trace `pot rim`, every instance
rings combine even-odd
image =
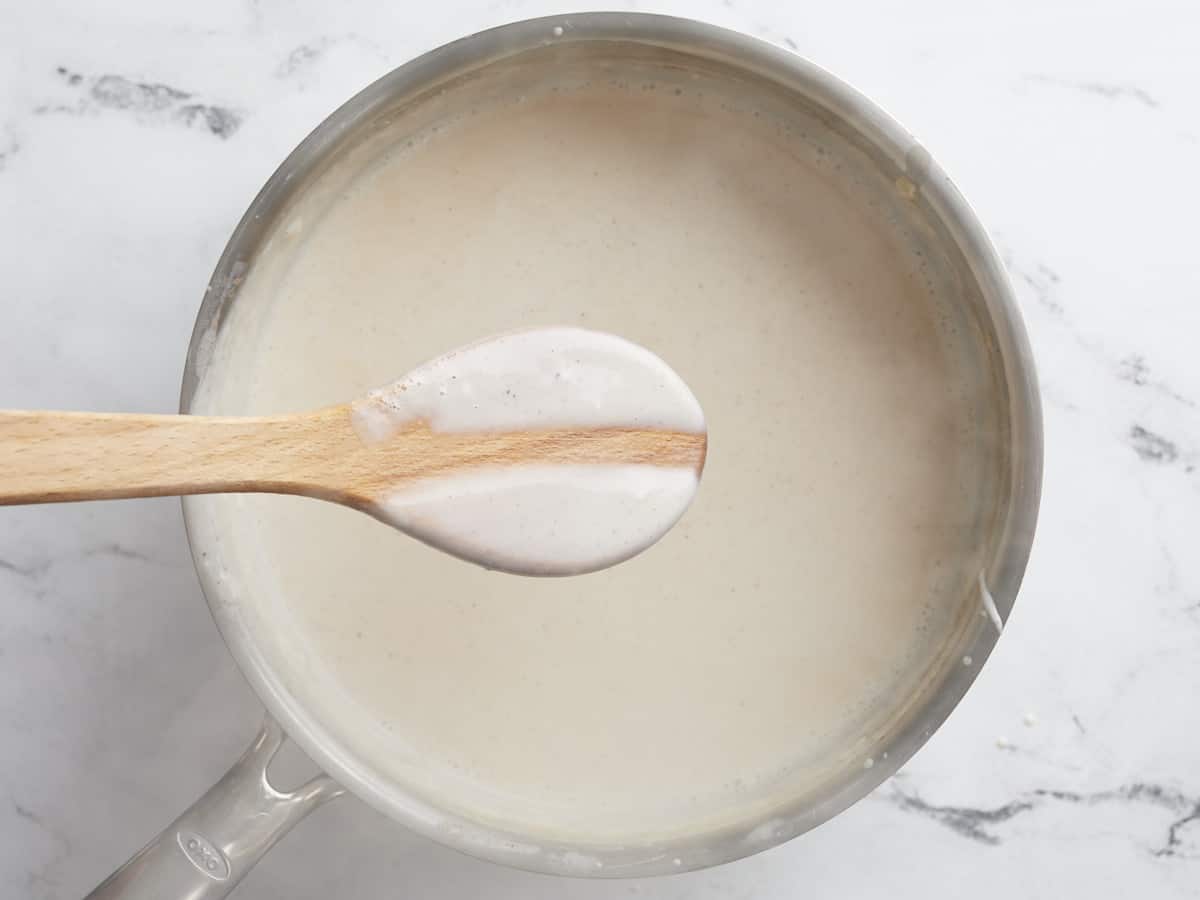
[[[489,29],[436,48],[386,74],[343,104],[304,139],[268,180],[237,225],[217,265],[197,315],[183,377],[180,411],[188,414],[221,326],[251,262],[277,214],[305,183],[305,178],[355,129],[396,98],[416,94],[464,72],[555,42],[604,41],[649,45],[734,65],[792,90],[841,119],[907,176],[954,242],[976,282],[991,323],[1007,389],[1012,443],[1007,510],[986,579],[1000,617],[1007,620],[1028,560],[1040,497],[1042,461],[1042,423],[1033,359],[1013,294],[999,257],[971,208],[915,139],[880,108],[833,75],[795,54],[750,36],[694,20],[643,13],[591,12],[531,19]],[[184,497],[184,519],[193,558],[214,619],[242,671],[273,716],[320,767],[368,803],[410,829],[463,852],[522,869],[558,875],[639,876],[680,872],[734,860],[790,839],[845,810],[891,776],[919,749],[962,698],[995,644],[999,632],[981,617],[963,651],[972,664],[953,667],[905,726],[896,731],[875,764],[832,785],[816,798],[798,798],[752,829],[700,833],[652,845],[584,847],[568,842],[533,841],[526,835],[489,827],[439,808],[377,776],[367,765],[340,751],[336,737],[292,697],[259,652],[252,637],[206,572],[196,534],[197,504]]]

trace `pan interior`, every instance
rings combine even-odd
[[[600,574],[544,581],[485,572],[422,545],[359,513],[316,501],[276,496],[213,496],[188,501],[203,574],[220,595],[221,615],[243,632],[284,706],[320,724],[335,754],[385,809],[418,808],[432,831],[451,821],[582,849],[648,846],[752,829],[829,793],[864,771],[937,689],[979,626],[978,577],[994,551],[1009,440],[998,361],[971,285],[908,183],[867,152],[844,125],[771,83],[695,57],[613,42],[538,49],[496,62],[382,111],[326,156],[270,224],[217,336],[191,411],[242,415],[301,410],[349,400],[449,348],[510,329],[569,323],[616,333],[652,349],[681,374],[701,401],[710,427],[709,457],[698,498],[679,525],[649,552]]]

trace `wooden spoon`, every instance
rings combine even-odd
[[[600,569],[640,552],[668,531],[692,500],[705,460],[707,437],[700,406],[680,377],[649,351],[615,336],[574,328],[547,328],[499,336],[438,357],[397,382],[350,403],[301,413],[263,417],[226,417],[26,411],[0,412],[0,505],[210,493],[270,492],[319,498],[363,510],[429,544],[488,567],[525,574],[563,575]]]

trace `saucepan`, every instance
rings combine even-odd
[[[1040,409],[1031,354],[1001,263],[973,212],[922,147],[885,113],[840,81],[797,55],[741,34],[689,20],[642,14],[591,13],[525,21],[482,32],[436,49],[379,79],[332,114],[284,161],[249,207],[224,250],[203,300],[188,351],[180,412],[192,411],[198,386],[217,356],[244,278],[275,231],[288,204],[313,185],[332,160],[386,124],[393,128],[423,99],[464,78],[486,79],[514,63],[552,68],[577,53],[662,59],[669,66],[703,65],[786,93],[863,152],[920,207],[942,250],[957,268],[963,303],[982,334],[979,352],[994,369],[1003,421],[1000,500],[990,533],[979,607],[963,618],[903,716],[885,737],[872,766],[834,776],[819,792],[779,799],[769,820],[654,843],[585,848],[538,839],[438,808],[436,800],[409,794],[342,747],[334,726],[298,701],[261,651],[260,636],[230,601],[226,586],[203,564],[208,540],[195,499],[183,501],[191,548],[209,606],[229,648],[269,712],[265,725],[243,757],[208,792],[92,894],[97,898],[222,898],[297,821],[326,801],[347,790],[414,831],[466,853],[520,868],[558,875],[647,876],[703,867],[739,858],[794,837],[844,810],[894,773],[933,733],[968,689],[997,640],[1000,625],[1009,615],[1028,559],[1040,493],[1042,443]],[[287,734],[324,772],[294,792],[275,789],[266,768]]]

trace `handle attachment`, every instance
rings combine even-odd
[[[267,768],[286,737],[281,728],[268,714],[256,739],[229,771],[172,824],[88,895],[87,900],[213,900],[227,896],[260,858],[300,820],[323,803],[345,792],[329,775],[320,774],[290,794],[277,791],[268,781]]]

